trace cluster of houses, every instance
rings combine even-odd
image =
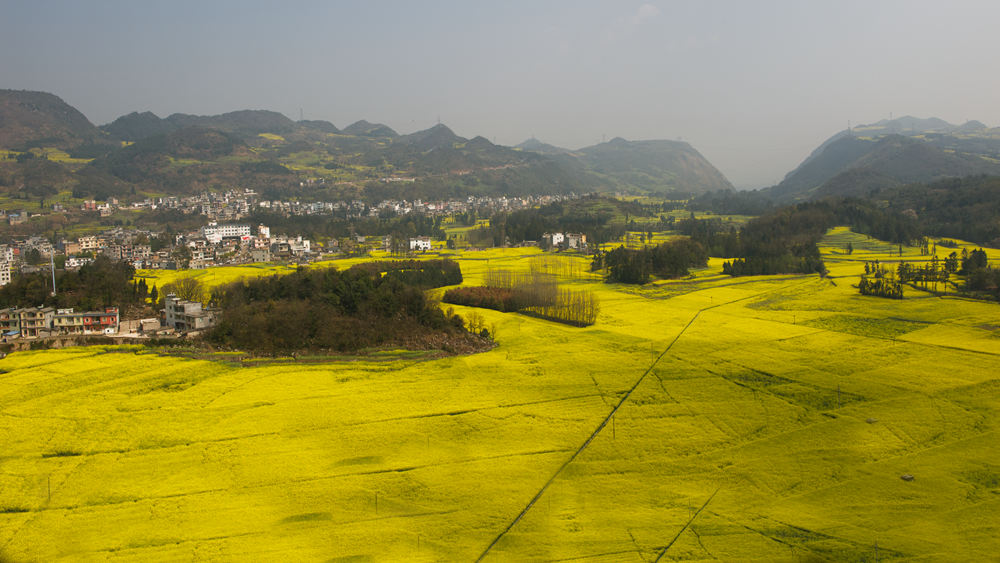
[[[216,265],[281,260],[305,262],[315,257],[317,249],[309,240],[298,237],[271,237],[267,227],[238,223],[242,219],[259,210],[286,215],[331,215],[356,217],[415,214],[450,215],[475,211],[481,216],[500,211],[512,211],[580,197],[574,194],[513,197],[468,196],[464,199],[430,202],[419,200],[385,200],[373,205],[362,201],[312,202],[266,200],[250,189],[234,189],[223,192],[207,192],[190,197],[169,196],[125,203],[113,197],[103,202],[89,200],[80,205],[81,211],[109,216],[120,210],[146,210],[169,209],[206,216],[211,222],[198,231],[178,236],[171,246],[155,249],[151,243],[160,233],[138,229],[113,228],[98,235],[83,236],[75,241],[66,240],[55,243],[38,236],[0,246],[0,286],[10,282],[12,271],[26,266],[25,271],[31,271],[31,264],[24,259],[30,256],[41,262],[58,253],[65,256],[65,268],[73,269],[86,264],[99,254],[131,263],[135,268],[175,269],[180,268],[200,268]],[[428,237],[415,237],[409,241],[408,247],[396,240],[392,250],[425,251],[432,247]],[[0,211],[12,225],[29,220],[29,213]],[[569,248],[577,248],[578,240],[568,233],[564,239]],[[68,212],[61,203],[54,203],[52,213]],[[553,242],[548,247],[558,248],[561,242]],[[390,249],[390,243],[384,242],[383,248]],[[333,251],[340,250],[335,240]]]
[[[118,308],[108,307],[100,311],[76,312],[72,309],[57,309],[50,307],[28,307],[0,309],[0,329],[4,341],[16,337],[33,338],[49,336],[99,334],[116,334],[119,330],[120,322]]]
[[[207,192],[187,197],[169,196],[125,202],[113,196],[104,201],[88,200],[79,205],[79,211],[86,213],[96,213],[103,217],[109,217],[120,211],[152,210],[171,209],[187,214],[201,214],[212,220],[223,222],[240,221],[258,210],[287,215],[335,215],[347,217],[378,216],[388,211],[401,215],[411,213],[438,215],[454,214],[475,211],[485,214],[501,211],[511,211],[533,207],[579,197],[575,194],[513,197],[470,196],[466,198],[429,202],[419,200],[384,200],[375,204],[369,204],[360,200],[346,201],[322,201],[308,202],[289,200],[266,200],[252,189],[234,189],[222,192]],[[3,215],[9,224],[20,224],[28,221],[33,214],[23,211],[4,211]],[[59,202],[51,204],[51,213],[66,213],[70,211]]]
[[[585,250],[587,247],[587,242],[586,235],[582,233],[565,233],[558,232],[554,233],[544,233],[539,244],[543,249],[558,249],[565,250],[569,249],[576,250]]]
[[[170,245],[154,251],[150,241],[158,237],[159,233],[145,230],[114,228],[97,235],[80,236],[76,241],[64,240],[54,244],[41,237],[32,237],[0,246],[0,287],[11,281],[12,271],[32,272],[40,268],[48,270],[50,259],[61,255],[66,269],[76,269],[94,260],[97,255],[104,255],[113,260],[128,262],[137,269],[195,269],[222,264],[234,264],[278,260],[307,261],[314,256],[315,248],[311,241],[302,237],[272,236],[268,227],[260,225],[255,228],[245,224],[221,224],[213,222],[196,231],[176,236]]]
[[[317,202],[262,200],[255,191],[244,189],[186,197],[171,196],[126,203],[110,198],[106,202],[85,201],[80,210],[109,216],[123,209],[172,209],[208,217],[212,221],[199,229],[164,241],[159,232],[118,227],[97,234],[55,242],[36,236],[0,245],[0,286],[10,283],[14,271],[48,270],[49,260],[63,262],[66,269],[77,269],[103,254],[113,260],[130,262],[135,268],[164,269],[204,268],[214,265],[272,261],[276,260],[306,262],[319,257],[319,248],[304,237],[272,236],[267,225],[254,225],[238,222],[258,210],[287,215],[334,215],[356,217],[415,214],[439,215],[475,212],[482,216],[493,212],[523,209],[578,197],[574,195],[507,197],[469,197],[465,199],[434,202],[391,200],[369,205],[361,201]],[[92,334],[118,334],[120,327],[118,308],[82,312],[46,307],[0,309],[0,330],[5,338]],[[148,319],[139,323],[140,331],[161,330],[189,331],[206,329],[216,322],[218,311],[168,295],[160,319]],[[539,245],[546,249],[586,249],[586,237],[578,233],[546,233]],[[424,252],[434,248],[431,237],[420,236],[399,240],[385,235],[381,248],[392,251]],[[332,240],[328,250],[338,252],[341,246],[376,248],[378,243],[365,236],[356,236],[345,242]],[[0,211],[0,216],[15,224],[28,221],[29,213]],[[61,203],[51,206],[54,213],[68,212]]]
[[[96,311],[75,311],[71,308],[63,309],[39,306],[33,307],[0,309],[0,337],[4,343],[17,338],[31,339],[49,337],[87,335],[120,335],[122,328],[118,307],[109,307]],[[131,332],[138,333],[187,332],[204,330],[215,325],[218,319],[219,310],[211,307],[203,307],[202,303],[183,300],[170,293],[164,300],[165,307],[160,312],[160,318],[145,319],[131,324]]]

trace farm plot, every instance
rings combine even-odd
[[[1000,403],[1000,343],[996,305],[910,292],[902,302],[861,297],[845,280],[863,270],[863,257],[842,256],[834,281],[811,276],[729,279],[705,270],[686,280],[635,288],[601,284],[585,269],[561,265],[532,249],[460,253],[466,284],[477,285],[490,268],[540,268],[579,273],[574,284],[594,290],[602,302],[597,324],[580,329],[513,314],[478,309],[500,344],[490,352],[464,357],[234,367],[205,361],[157,356],[136,348],[85,348],[13,354],[0,362],[0,555],[19,560],[230,560],[483,561],[824,560],[987,560],[1000,548],[996,518],[1000,480],[996,422]]]

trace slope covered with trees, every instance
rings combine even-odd
[[[233,283],[214,290],[211,298],[221,309],[221,322],[205,336],[209,342],[224,347],[240,349],[263,355],[284,355],[304,351],[350,352],[382,346],[395,346],[413,349],[440,349],[454,352],[479,350],[491,345],[483,338],[465,331],[462,317],[448,315],[424,296],[424,289],[460,283],[462,278],[458,264],[447,260],[369,263],[341,271],[332,268],[304,269],[291,274]]]

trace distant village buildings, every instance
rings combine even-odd
[[[247,223],[245,219],[258,210],[285,216],[328,215],[343,218],[392,217],[410,214],[441,215],[469,214],[473,219],[569,199],[576,195],[509,197],[470,197],[446,201],[386,200],[373,205],[362,201],[316,202],[265,200],[252,190],[236,189],[218,193],[205,193],[191,197],[168,196],[121,204],[115,197],[103,202],[89,200],[82,203],[79,210],[109,218],[122,210],[147,210],[168,209],[208,218],[204,227],[168,238],[161,232],[120,226],[69,240],[51,240],[37,235],[0,244],[0,286],[9,284],[19,272],[48,271],[51,265],[70,270],[81,268],[102,256],[112,260],[127,262],[137,269],[205,268],[225,264],[279,261],[305,263],[332,253],[373,251],[381,237],[384,249],[396,252],[426,252],[434,248],[431,236],[375,237],[357,234],[339,240],[331,239],[320,244],[301,236],[273,235],[268,225]],[[121,327],[118,309],[110,307],[95,311],[78,311],[45,307],[0,308],[0,328],[5,338],[36,338],[50,336],[92,334],[117,334]],[[216,322],[218,311],[168,295],[157,325],[163,330],[189,331],[206,329]],[[578,233],[547,233],[540,244],[546,248],[585,249],[587,237]],[[36,215],[21,211],[0,210],[0,216],[13,225],[24,223]],[[64,205],[52,204],[53,212],[66,213]],[[155,329],[150,323],[143,323],[143,332]]]
[[[587,242],[586,235],[582,233],[565,233],[558,232],[554,233],[544,233],[539,245],[543,248],[559,249],[564,250],[583,250],[587,248]]]

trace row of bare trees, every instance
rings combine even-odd
[[[487,287],[513,291],[519,295],[524,306],[519,310],[544,318],[578,326],[593,325],[599,312],[599,300],[589,291],[560,287],[554,275],[543,273],[538,268],[528,272],[516,272],[508,270],[490,269],[485,276],[485,283]]]

